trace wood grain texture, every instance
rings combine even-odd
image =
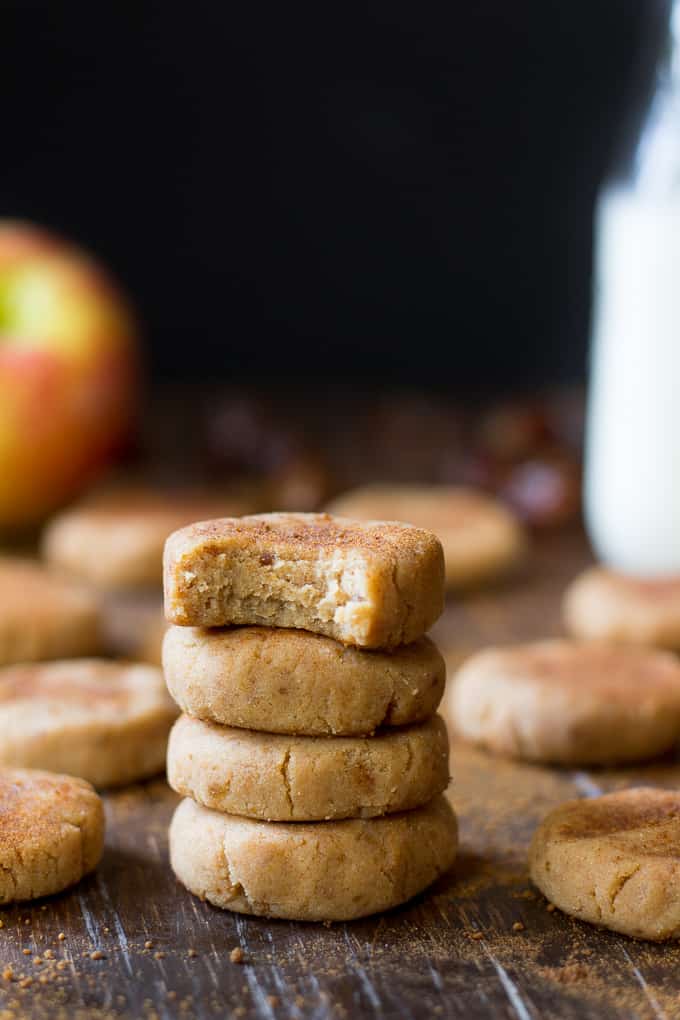
[[[514,764],[454,743],[450,795],[461,820],[461,854],[455,869],[428,893],[402,909],[352,924],[314,925],[252,919],[221,912],[193,898],[177,884],[168,867],[166,830],[176,799],[161,779],[106,796],[108,831],[106,854],[98,872],[71,891],[47,901],[2,910],[0,970],[11,966],[15,979],[0,978],[0,1018],[205,1018],[239,1016],[269,1020],[292,1018],[509,1018],[513,1020],[680,1017],[680,955],[675,945],[648,945],[593,928],[551,911],[527,880],[526,849],[534,827],[545,812],[564,799],[642,782],[676,786],[680,781],[680,766],[672,757],[640,769],[577,772]],[[588,559],[582,537],[566,534],[543,539],[523,575],[503,587],[450,603],[434,632],[452,667],[469,652],[491,642],[520,640],[559,632],[559,598],[565,583]],[[153,604],[115,607],[126,642],[134,644],[132,631],[157,611]],[[231,963],[229,952],[240,945],[245,963]],[[33,979],[22,988],[22,974]]]

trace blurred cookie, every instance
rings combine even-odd
[[[0,904],[35,899],[59,892],[77,882],[97,866],[103,851],[105,821],[102,802],[88,782],[76,778],[33,770],[0,768]]]
[[[164,635],[169,625],[161,614],[148,620],[143,630],[140,642],[137,647],[137,658],[144,662],[160,667],[162,663],[162,650]]]
[[[225,725],[260,731],[314,736],[371,734],[378,726],[399,726],[424,720],[435,712],[444,691],[446,665],[435,644],[425,637],[390,653],[353,649],[326,637],[290,629],[255,627],[205,629],[170,626],[164,638],[163,666],[169,691],[183,710],[192,716]]]
[[[644,580],[619,574],[604,567],[596,566],[586,570],[574,580],[566,591],[563,604],[564,623],[568,631],[576,637],[593,639],[598,638],[649,645],[680,651],[680,578]]]
[[[83,659],[39,664],[16,665],[0,670],[0,765],[47,769],[82,777],[100,788],[134,781],[163,771],[168,734],[177,712],[166,690],[161,671],[151,666]]]
[[[638,787],[592,799],[568,801],[549,813],[536,831],[529,852],[530,877],[545,896],[567,914],[630,936],[653,940],[680,938],[680,796],[679,792]]]
[[[680,737],[680,663],[670,654],[656,650],[606,643],[552,640],[514,646],[491,648],[472,656],[455,675],[447,696],[448,720],[459,735],[494,752],[526,760],[581,765],[634,761],[652,757],[670,749]]]
[[[452,808],[442,795],[425,806],[407,812],[371,819],[355,819],[317,823],[269,823],[214,812],[186,798],[177,808],[169,832],[171,866],[179,880],[189,891],[215,905],[241,913],[298,920],[322,921],[348,920],[387,910],[411,899],[451,867],[457,851],[457,824]]]
[[[271,821],[308,821],[377,816],[418,807],[444,791],[448,784],[448,738],[443,718],[436,716],[421,724],[381,732],[371,737],[318,737],[286,736],[218,726],[184,715],[176,722],[170,737],[167,760],[168,782],[175,791],[217,811]]]
[[[329,636],[346,644],[369,648],[391,648],[417,640],[442,613],[444,598],[444,564],[441,544],[433,533],[401,523],[353,521],[327,514],[275,513],[200,522],[175,532],[166,543],[164,558],[165,617],[176,625],[214,627],[237,624],[300,629]]]
[[[84,588],[47,570],[31,560],[9,557],[0,557],[0,664],[93,654],[100,650],[101,642],[100,608],[95,596]]]
[[[59,514],[47,525],[43,538],[43,554],[49,564],[104,588],[119,589],[160,586],[162,579],[162,557],[165,540],[174,531],[194,521],[212,518],[218,515],[238,515],[250,512],[254,506],[237,496],[209,494],[191,490],[165,492],[140,489],[124,489],[105,494]]]
[[[433,531],[442,543],[445,560],[446,583],[448,588],[461,588],[481,583],[504,573],[517,564],[525,550],[526,540],[522,527],[512,513],[496,500],[480,492],[464,487],[437,485],[403,485],[375,484],[352,490],[331,503],[330,511],[346,517],[364,520],[402,521]]]

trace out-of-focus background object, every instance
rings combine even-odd
[[[623,137],[619,158],[598,202],[596,221],[596,280],[593,325],[593,367],[589,406],[587,513],[590,536],[601,559],[612,568],[645,577],[680,574],[680,414],[678,407],[680,368],[680,1],[665,3],[666,22],[657,38],[647,39],[648,58],[656,59],[656,72],[651,88],[640,87]]]
[[[130,430],[136,404],[137,370],[136,327],[126,301],[100,265],[76,247],[28,223],[0,221],[0,527],[18,527],[37,522],[50,510],[78,492],[120,449]]]

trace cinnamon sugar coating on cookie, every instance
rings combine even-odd
[[[165,612],[169,621],[182,626],[216,627],[232,624],[249,624],[302,629],[326,635],[347,644],[370,648],[389,648],[416,640],[433,624],[444,607],[444,564],[441,543],[431,532],[392,522],[359,522],[323,514],[276,513],[201,522],[175,532],[166,543],[164,561]]]
[[[529,854],[530,873],[533,881],[552,903],[572,916],[639,938],[661,940],[680,937],[680,794],[676,791],[639,787],[591,799],[566,802],[548,814],[534,835]]]
[[[89,784],[83,780],[42,771],[1,768],[0,773],[0,903],[33,899],[58,892],[74,883],[96,867],[103,851],[104,817],[102,802]]]

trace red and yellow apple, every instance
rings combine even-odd
[[[34,523],[74,494],[106,464],[125,440],[135,411],[138,376],[136,325],[128,303],[99,264],[75,246],[28,223],[0,221],[0,529]]]

